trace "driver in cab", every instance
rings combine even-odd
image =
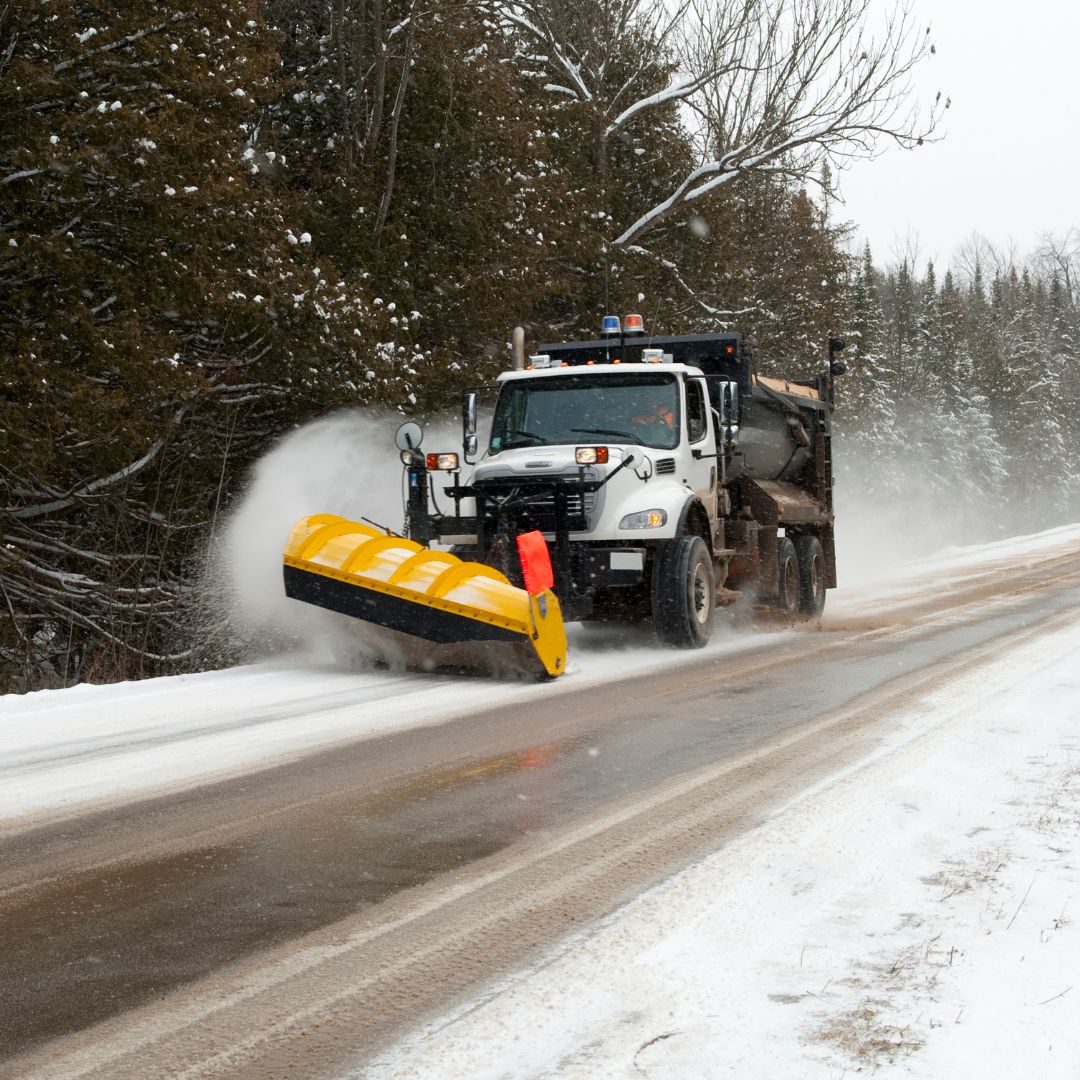
[[[674,429],[674,414],[669,404],[663,401],[659,401],[645,409],[642,413],[631,418],[632,424],[646,426],[664,425],[669,429]]]

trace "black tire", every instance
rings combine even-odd
[[[817,536],[810,534],[802,534],[795,539],[795,547],[799,571],[800,583],[798,608],[800,612],[814,618],[820,617],[825,605],[826,593],[824,556],[822,546]]]
[[[800,611],[801,579],[799,564],[795,546],[790,538],[785,537],[780,542],[778,556],[778,588],[776,604],[779,609],[789,615],[794,616]]]
[[[684,536],[660,543],[654,558],[651,585],[651,602],[654,627],[657,638],[663,643],[681,648],[700,648],[708,642],[712,632],[715,603],[715,584],[712,557],[703,539],[697,536]]]

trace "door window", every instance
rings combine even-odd
[[[708,414],[705,396],[700,381],[696,379],[691,379],[686,382],[688,435],[690,443],[699,442],[704,438],[708,430]]]

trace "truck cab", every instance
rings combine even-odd
[[[715,526],[718,483],[717,432],[709,417],[707,389],[699,371],[671,364],[596,365],[584,369],[550,368],[507,373],[499,377],[500,388],[487,453],[474,469],[473,484],[494,484],[509,479],[561,476],[573,481],[583,468],[588,480],[606,482],[589,495],[587,519],[571,532],[571,540],[583,541],[594,535],[633,542],[674,536],[692,511]]]

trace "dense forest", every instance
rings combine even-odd
[[[674,10],[637,0],[174,0],[116,6],[72,0],[22,0],[0,12],[0,692],[183,670],[203,664],[192,601],[202,554],[253,463],[280,435],[335,408],[360,405],[424,416],[447,409],[461,385],[488,379],[504,365],[510,328],[522,324],[530,341],[593,334],[603,312],[639,311],[658,332],[747,331],[765,373],[813,373],[831,333],[850,342],[838,416],[848,454],[883,509],[918,491],[934,505],[992,510],[1003,528],[1036,528],[1080,512],[1078,237],[1055,237],[1021,259],[973,243],[945,274],[911,256],[883,269],[868,250],[854,255],[833,187],[837,168],[888,143],[910,148],[934,133],[941,105],[911,100],[908,77],[933,51],[926,31],[900,9],[882,29],[869,22],[870,0],[694,0]]]

